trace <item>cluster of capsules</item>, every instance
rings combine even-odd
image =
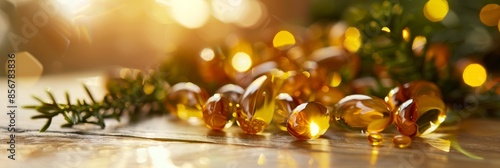
[[[383,139],[381,132],[394,123],[401,134],[394,137],[393,142],[399,147],[407,147],[411,142],[411,137],[417,136],[429,133],[436,129],[445,118],[445,107],[438,87],[431,82],[417,81],[399,86],[390,91],[385,100],[371,96],[358,94],[346,96],[337,88],[316,83],[314,79],[315,75],[306,71],[302,72],[290,71],[285,73],[281,71],[263,75],[254,79],[246,89],[234,84],[224,85],[211,96],[202,88],[190,82],[174,84],[171,89],[166,100],[166,106],[175,116],[197,126],[202,124],[211,129],[220,131],[230,127],[236,122],[244,133],[251,134],[257,134],[263,132],[268,126],[272,125],[281,130],[286,131],[291,135],[301,140],[314,139],[319,137],[327,131],[332,123],[343,125],[347,128],[366,131],[370,144],[375,146],[380,145]]]

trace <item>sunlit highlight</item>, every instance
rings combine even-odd
[[[277,48],[288,46],[295,45],[296,41],[295,42],[295,37],[289,31],[283,30],[281,31],[279,31],[274,37],[273,41],[273,45],[276,49]]]
[[[429,20],[433,22],[438,22],[444,19],[444,18],[447,14],[449,10],[449,8],[448,4],[446,0],[429,0],[425,5],[423,10],[424,14],[425,17]]]
[[[180,24],[187,28],[194,29],[194,28],[198,28],[204,25],[208,19],[209,17],[209,7],[206,1],[202,0],[173,0],[171,4],[171,10],[173,18]]]
[[[215,54],[213,50],[209,48],[205,48],[200,52],[200,56],[203,60],[208,61],[214,60],[213,59],[215,56]]]
[[[235,70],[239,72],[244,72],[248,70],[252,65],[252,61],[250,56],[246,53],[242,52],[237,52],[232,59],[232,65]]]
[[[477,87],[483,85],[487,78],[487,74],[485,68],[479,64],[469,64],[465,69],[463,73],[463,79],[466,84],[472,87]]]
[[[309,124],[310,133],[311,137],[316,137],[319,133],[320,128],[319,127],[314,121],[311,121],[310,126]]]

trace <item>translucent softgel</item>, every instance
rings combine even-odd
[[[319,137],[325,133],[329,127],[330,114],[326,107],[319,103],[315,102],[309,102],[301,104],[294,109],[288,119],[287,125],[287,129],[290,134],[296,138],[305,140],[310,139],[314,139]]]
[[[292,110],[298,106],[300,104],[298,100],[286,93],[281,93],[276,96],[275,105],[275,113],[273,117],[273,122],[275,126],[279,129],[283,131],[287,131],[286,124],[289,116],[292,112]]]
[[[389,126],[392,122],[392,114],[389,105],[379,98],[363,95],[351,95],[343,98],[339,102],[335,108],[335,120],[340,124],[348,128],[358,130],[363,130],[369,132],[380,132]]]
[[[230,99],[221,94],[217,93],[208,99],[203,109],[203,116],[206,126],[211,129],[216,130],[221,130],[225,128],[228,128],[232,126],[235,120],[236,104],[231,103]]]
[[[173,86],[171,91],[167,98],[166,103],[168,110],[174,114],[179,118],[183,120],[187,121],[192,124],[198,125],[203,123],[203,117],[202,110],[205,103],[208,98],[207,92],[196,85],[188,82],[189,83],[179,83]]]
[[[441,92],[438,86],[431,82],[425,81],[416,81],[408,83],[396,87],[389,92],[385,99],[386,102],[390,105],[393,110],[397,109],[402,103],[413,97],[417,97],[425,95],[438,97],[441,98]]]
[[[237,120],[239,124],[241,129],[246,133],[251,134],[255,134],[263,131],[270,123],[273,117],[275,108],[275,100],[273,87],[274,85],[272,76],[264,75],[254,80],[246,89],[240,100],[240,107],[237,111]]]
[[[418,136],[427,134],[433,131],[444,121],[446,116],[445,112],[446,108],[444,103],[440,98],[433,96],[424,95],[414,98],[410,99],[405,102],[400,106],[396,112],[394,119],[394,123],[400,133],[407,136]]]

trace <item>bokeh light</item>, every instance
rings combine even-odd
[[[447,14],[449,10],[449,8],[448,4],[446,0],[429,0],[424,6],[423,13],[424,11],[424,16],[429,20],[433,22],[438,22],[444,19]]]
[[[381,30],[385,32],[390,33],[392,31],[387,27],[383,27]]]
[[[345,33],[346,40],[345,38],[344,45],[345,49],[353,53],[357,52],[361,46],[362,41],[360,32],[357,28],[353,27],[348,27]]]
[[[252,61],[250,56],[246,53],[242,52],[239,52],[235,54],[232,59],[232,65],[235,70],[239,72],[244,72],[248,70],[252,65]]]
[[[235,23],[239,26],[242,27],[253,27],[257,25],[263,21],[267,16],[267,10],[265,6],[262,2],[255,0],[247,0],[248,4],[248,5],[243,12],[241,16],[237,19]]]
[[[209,48],[205,48],[200,52],[200,56],[203,60],[208,61],[214,60],[213,59],[215,56],[215,54],[213,50]]]
[[[273,42],[273,46],[276,48],[280,48],[284,47],[291,46],[295,45],[296,41],[295,42],[295,37],[289,31],[283,30],[281,31],[279,31],[274,37]]]
[[[404,28],[402,32],[402,36],[405,41],[409,41],[410,39],[410,35],[411,37],[410,31],[408,27],[407,27],[405,28]]]
[[[426,37],[424,36],[416,36],[413,41],[412,48],[412,49],[417,56],[421,55],[424,47],[426,45],[427,41]]]
[[[180,24],[187,28],[193,29],[201,27],[206,23],[209,17],[209,8],[208,3],[204,0],[173,0],[171,4],[171,10],[173,18]]]
[[[463,75],[463,79],[466,84],[472,87],[477,87],[483,85],[487,78],[487,74],[485,69],[482,65],[473,63],[467,66],[464,70]]]
[[[500,18],[500,5],[496,4],[488,4],[484,6],[480,11],[479,17],[481,22],[486,25],[489,26],[494,26],[499,24]]]

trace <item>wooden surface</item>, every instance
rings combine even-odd
[[[213,132],[202,126],[191,126],[167,116],[152,118],[136,124],[128,124],[111,120],[107,121],[108,127],[103,130],[90,126],[82,126],[72,129],[64,129],[59,127],[64,121],[59,117],[45,133],[39,133],[38,129],[44,124],[45,120],[33,120],[29,118],[37,112],[19,108],[16,118],[16,161],[7,158],[9,137],[7,116],[3,111],[0,117],[0,167],[135,167],[226,167],[230,168],[249,167],[385,167],[500,167],[500,121],[480,119],[465,119],[462,123],[449,125],[426,137],[416,138],[409,148],[400,149],[391,144],[391,138],[396,132],[393,127],[383,133],[384,141],[382,147],[373,147],[368,144],[366,136],[360,133],[331,129],[322,137],[316,140],[302,141],[296,140],[285,132],[270,131],[260,135],[245,135],[236,126],[224,132]],[[103,94],[101,73],[44,76],[37,84],[19,79],[18,96],[18,106],[37,103],[29,97],[37,94],[44,98],[44,89],[51,89],[59,100],[63,100],[64,91],[70,91],[73,97],[83,97],[84,93],[80,83],[86,83],[97,96]],[[0,90],[6,90],[5,85],[1,84]],[[3,102],[0,107],[5,108],[7,104]]]

